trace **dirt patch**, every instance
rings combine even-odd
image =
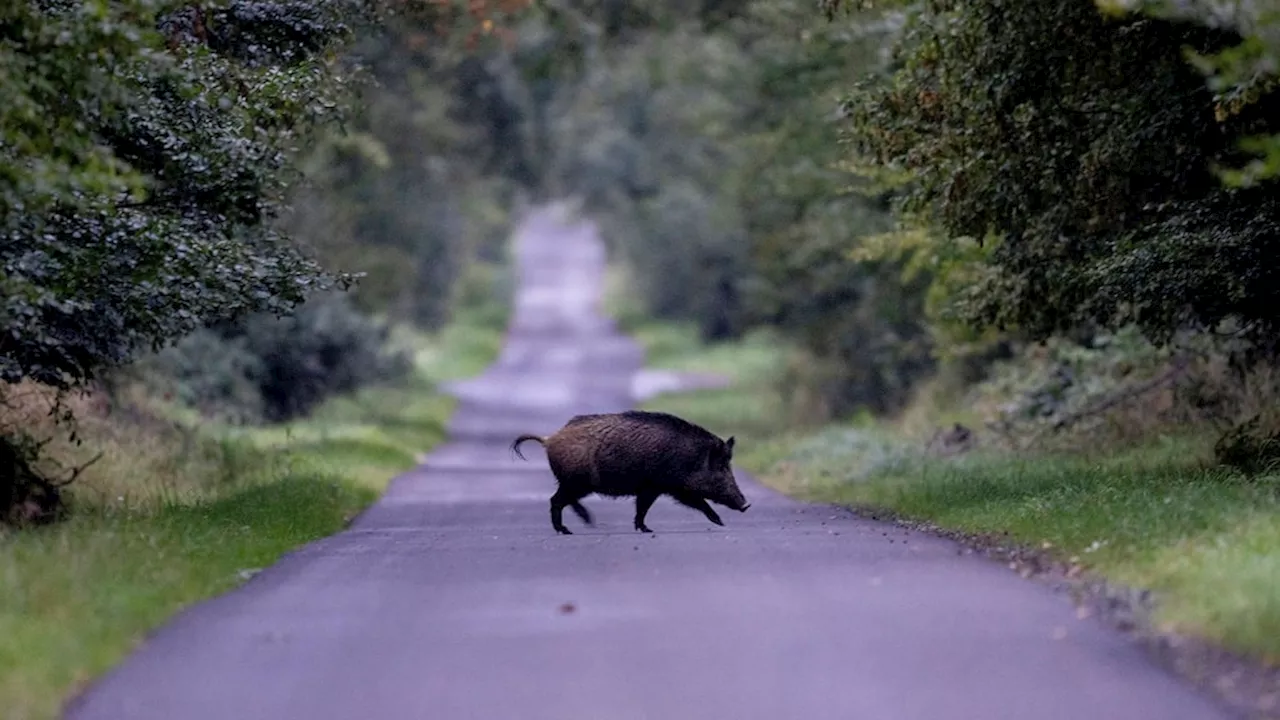
[[[1142,646],[1157,664],[1219,700],[1230,710],[1255,720],[1280,720],[1280,669],[1223,648],[1203,639],[1164,631],[1154,623],[1153,614],[1159,599],[1149,591],[1113,583],[1063,558],[1051,547],[1034,548],[1016,544],[1003,534],[973,534],[943,528],[927,522],[910,519],[884,509],[853,506],[845,509],[861,517],[956,541],[959,554],[975,554],[1003,564],[1024,578],[1046,584],[1071,598],[1080,616],[1095,616]]]

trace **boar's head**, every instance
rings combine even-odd
[[[710,501],[744,513],[750,506],[737,484],[731,467],[732,455],[735,440],[732,436],[725,441],[715,440],[707,444],[702,460],[702,465],[689,479],[689,485]]]

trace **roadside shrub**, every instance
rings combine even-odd
[[[1217,463],[1249,474],[1264,474],[1280,471],[1280,368],[1270,363],[1254,364],[1243,370],[1235,367],[1222,355],[1199,359],[1194,372],[1180,388],[1180,399],[1190,412],[1215,426],[1220,433],[1214,446],[1214,458]]]
[[[237,422],[282,422],[305,414],[329,396],[354,390],[371,383],[396,379],[407,373],[411,364],[406,354],[388,349],[389,327],[355,310],[344,295],[323,295],[304,303],[293,316],[279,318],[269,315],[254,315],[239,323],[200,330],[158,354],[151,360],[168,389],[185,405]]]
[[[1248,474],[1268,473],[1280,468],[1280,429],[1273,424],[1264,424],[1262,416],[1257,415],[1230,429],[1219,438],[1214,447],[1215,460],[1222,465],[1237,469]]]
[[[225,337],[212,330],[201,329],[159,355],[162,368],[159,377],[151,377],[152,384],[165,383],[164,390],[184,406],[194,408],[208,416],[216,416],[234,422],[254,422],[264,416],[263,401],[258,379],[263,373],[263,362],[248,347],[246,337]]]
[[[332,295],[307,304],[293,317],[256,316],[244,325],[249,349],[261,360],[262,370],[258,380],[267,421],[281,421],[304,414],[328,396],[350,391],[373,382],[400,377],[409,370],[408,357],[386,351],[390,328],[353,310],[343,296]]]
[[[59,519],[65,512],[60,483],[46,477],[37,466],[44,444],[24,433],[0,436],[0,525],[22,526],[47,523]]]
[[[1172,346],[1160,347],[1144,337],[1139,327],[1129,326],[1113,333],[1097,332],[1078,338],[1056,337],[1044,343],[1029,343],[1011,349],[1013,354],[992,364],[986,378],[969,388],[952,403],[963,408],[967,421],[983,424],[993,440],[1010,448],[1099,452],[1139,444],[1170,434],[1181,437],[1202,436],[1215,443],[1213,461],[1252,474],[1274,471],[1280,456],[1280,368],[1268,363],[1240,359],[1241,347],[1201,333],[1183,333]]]

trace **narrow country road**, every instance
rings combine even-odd
[[[587,497],[598,524],[590,529],[566,512],[572,537],[553,533],[547,512],[554,483],[539,447],[526,445],[527,463],[512,456],[507,446],[518,432],[552,432],[574,413],[620,410],[633,404],[630,384],[643,359],[636,344],[618,335],[597,310],[604,270],[603,249],[591,228],[541,211],[529,215],[516,239],[520,286],[506,350],[484,376],[454,388],[461,399],[449,442],[392,484],[386,496],[343,532],[295,551],[235,591],[184,611],[67,708],[74,720],[1183,720],[1227,717],[1217,707],[1149,663],[1140,651],[1093,620],[1078,620],[1067,600],[986,560],[958,556],[953,543],[863,520],[847,512],[797,503],[743,477],[751,511],[725,513],[723,529],[663,497],[649,514],[652,537],[632,531],[632,503]]]

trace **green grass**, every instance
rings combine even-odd
[[[501,346],[501,324],[491,317],[483,324],[465,319],[431,339],[403,332],[399,339],[413,347],[417,367],[413,377],[387,387],[375,387],[328,401],[309,417],[277,427],[240,429],[208,426],[193,441],[195,449],[177,450],[174,438],[105,426],[98,441],[109,452],[77,497],[81,502],[71,520],[51,527],[0,536],[0,706],[6,719],[55,718],[68,694],[120,660],[149,631],[185,606],[236,586],[250,571],[268,566],[287,550],[336,532],[377,497],[392,477],[416,464],[416,456],[440,442],[455,402],[437,391],[435,383],[479,373]]]

